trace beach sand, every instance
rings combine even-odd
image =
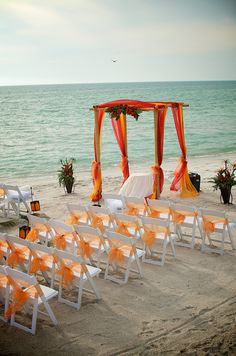
[[[36,336],[32,336],[1,322],[0,354],[17,355],[159,355],[231,355],[236,355],[236,250],[226,251],[223,256],[201,252],[199,242],[194,250],[178,247],[176,260],[168,256],[163,267],[143,264],[144,279],[140,279],[132,275],[126,285],[121,286],[103,279],[103,274],[95,281],[103,298],[98,302],[92,297],[84,294],[82,308],[78,311],[54,300],[50,303],[59,322],[58,326],[54,327],[49,320],[39,317]],[[187,204],[227,211],[231,219],[236,220],[236,188],[233,188],[234,205],[220,205],[220,191],[213,192],[209,178],[214,175],[217,168],[222,165],[224,157],[236,162],[236,153],[224,155],[189,158],[189,170],[201,174],[201,194],[196,199],[181,199],[169,191],[169,185],[173,171],[177,163],[173,158],[164,163],[166,181],[162,197]],[[79,173],[74,194],[66,195],[58,185],[56,177],[19,179],[16,184],[33,186],[35,197],[40,200],[42,211],[51,217],[64,220],[67,216],[66,203],[89,203],[88,196],[92,189],[92,182],[88,173]],[[119,170],[114,168],[103,172],[103,191],[109,193],[118,193],[122,180]],[[133,172],[148,172],[148,168],[141,167],[133,167]],[[2,232],[17,232],[16,228],[1,228]],[[236,227],[233,231],[236,247]]]

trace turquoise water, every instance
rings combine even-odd
[[[93,105],[122,98],[152,101],[183,101],[191,106],[184,109],[185,129],[188,156],[213,154],[236,151],[236,81],[214,82],[169,82],[94,84],[51,85],[7,87],[0,87],[0,113],[1,129],[0,152],[0,181],[5,181],[9,178],[55,174],[59,166],[59,160],[68,157],[76,157],[78,171],[89,171],[93,155],[93,112],[89,110]],[[145,162],[148,168],[153,162],[154,143],[153,138],[153,113],[142,113],[137,123],[132,117],[128,116],[128,144],[129,160],[131,165],[140,162]],[[103,125],[102,164],[105,167],[117,165],[120,160],[120,153],[114,137],[108,114]],[[180,152],[171,114],[169,111],[166,122],[164,149],[164,157],[170,157],[179,156]]]

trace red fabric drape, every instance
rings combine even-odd
[[[192,184],[189,177],[188,172],[186,154],[186,148],[184,136],[183,112],[183,107],[182,103],[176,103],[172,105],[172,111],[178,139],[179,143],[182,153],[179,163],[174,173],[174,178],[171,185],[170,190],[175,191],[181,190],[181,197],[192,197],[198,195],[198,194],[195,188]]]
[[[126,130],[126,125],[125,121],[126,119],[125,115],[121,114],[119,121],[114,118],[111,119],[112,121],[113,130],[122,155],[122,159],[120,163],[120,167],[122,171],[124,180],[123,179],[123,183],[126,181],[129,176],[129,166],[127,153],[126,138],[127,133]]]
[[[161,105],[157,107],[157,122],[155,127],[156,131],[155,137],[157,141],[155,144],[156,154],[155,154],[157,162],[156,160],[155,164],[150,168],[152,168],[153,176],[153,190],[152,199],[157,199],[158,197],[158,189],[157,184],[159,183],[159,192],[160,194],[162,192],[164,183],[164,174],[162,169],[161,166],[163,158],[163,154],[164,134],[164,127],[166,115],[168,109],[168,105]],[[158,181],[158,175],[159,177],[159,182]]]

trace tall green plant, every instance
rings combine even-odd
[[[61,167],[59,171],[58,169],[58,177],[60,187],[61,185],[65,187],[68,185],[73,185],[73,184],[75,180],[73,173],[73,163],[75,163],[75,158],[66,159],[64,160],[60,159]]]

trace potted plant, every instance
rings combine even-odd
[[[61,185],[66,189],[67,193],[71,193],[72,191],[75,179],[73,175],[73,164],[75,161],[75,159],[73,158],[67,159],[67,158],[64,160],[60,160],[61,166],[60,170],[58,170],[58,175],[59,183],[60,187]]]
[[[216,176],[211,178],[209,182],[213,183],[213,186],[214,190],[220,189],[221,193],[221,199],[223,199],[224,204],[231,203],[233,199],[232,196],[231,190],[232,186],[236,185],[236,163],[232,164],[229,160],[225,160],[224,163],[224,167],[222,167],[218,170],[217,171]]]

